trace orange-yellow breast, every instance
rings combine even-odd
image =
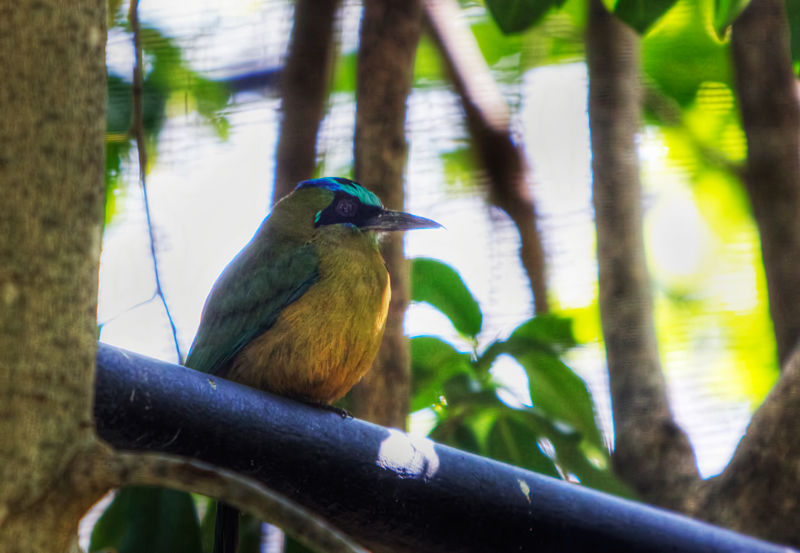
[[[353,228],[343,226],[333,231],[315,233],[312,242],[320,255],[319,279],[304,295],[284,309],[274,325],[267,331],[247,344],[232,361],[228,378],[241,383],[282,395],[329,403],[343,396],[369,370],[381,343],[391,294],[389,276],[374,240]]]

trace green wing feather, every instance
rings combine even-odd
[[[319,261],[314,247],[308,244],[297,245],[284,243],[277,247],[259,244],[254,239],[228,266],[213,287],[204,307],[200,326],[185,365],[198,371],[225,376],[219,373],[243,346],[273,326],[283,310],[303,295],[319,278]]]

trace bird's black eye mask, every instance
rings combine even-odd
[[[383,209],[377,206],[367,205],[351,195],[343,192],[335,192],[334,198],[330,205],[316,215],[315,222],[315,228],[321,226],[335,224],[350,224],[359,227],[361,227],[380,213]]]

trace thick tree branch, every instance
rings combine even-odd
[[[118,449],[158,452],[189,457],[250,477],[324,517],[373,551],[454,552],[514,552],[532,550],[545,553],[594,552],[783,552],[787,550],[689,519],[476,456],[425,440],[311,407],[181,367],[146,358],[101,344],[98,351],[96,417],[99,436]],[[194,473],[193,462],[179,470]],[[200,472],[214,483],[216,477]]]
[[[299,182],[313,177],[316,163],[316,140],[319,126],[323,116],[325,99],[327,95],[332,57],[332,42],[335,12],[340,0],[297,0],[295,4],[294,24],[287,62],[281,74],[282,120],[277,148],[275,186],[273,194],[273,204],[292,191]]]
[[[731,45],[735,77],[735,84],[748,146],[748,156],[744,180],[752,203],[754,217],[760,230],[762,254],[769,293],[770,309],[775,329],[779,361],[783,367],[800,339],[800,158],[800,110],[789,45],[789,29],[783,0],[753,0],[733,24]]]
[[[508,105],[495,81],[471,31],[463,22],[456,0],[425,0],[425,13],[430,33],[443,59],[455,89],[461,98],[465,112],[467,125],[488,177],[490,201],[509,215],[517,227],[520,237],[520,258],[528,276],[537,314],[546,313],[549,309],[545,265],[545,256],[537,221],[534,203],[526,181],[529,171],[523,154],[512,140],[509,128],[510,116]]]
[[[731,461],[722,474],[708,482],[703,490],[704,496],[694,514],[708,521],[769,540],[794,546],[800,545],[800,527],[792,522],[796,520],[800,485],[800,366],[800,350],[786,364],[779,380],[755,414]]]
[[[356,88],[355,179],[378,195],[388,208],[402,210],[404,202],[403,176],[407,155],[405,135],[406,101],[411,89],[415,55],[420,33],[422,8],[420,0],[365,0],[361,25]],[[351,393],[352,411],[365,419],[387,426],[404,428],[409,407],[410,379],[410,356],[408,342],[403,330],[403,319],[409,300],[409,269],[404,256],[402,235],[396,233],[383,241],[381,250],[391,277],[392,294],[383,342],[372,369]]]
[[[607,11],[601,0],[591,0],[587,40],[587,57],[589,76],[589,108],[592,152],[593,190],[597,235],[600,307],[608,364],[615,430],[615,448],[613,459],[615,472],[648,502],[682,512],[686,511],[694,488],[700,481],[692,448],[686,436],[673,420],[669,407],[665,382],[660,365],[653,322],[650,284],[645,259],[642,220],[641,192],[635,137],[640,125],[641,97],[639,70],[639,39],[634,32]]]

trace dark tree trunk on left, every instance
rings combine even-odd
[[[415,55],[421,27],[422,6],[420,0],[365,0],[361,28],[356,91],[357,108],[355,142],[355,179],[378,195],[388,208],[398,210],[403,208],[403,175],[407,157],[405,134],[406,102],[411,89]],[[382,252],[392,280],[392,296],[383,343],[372,369],[352,393],[352,409],[356,415],[381,425],[404,428],[409,406],[410,380],[410,363],[408,342],[403,333],[403,317],[409,301],[409,272],[403,253],[403,235],[394,235],[383,241]]]
[[[3,3],[0,12],[0,246],[0,448],[0,552],[66,551],[75,541],[78,520],[96,498],[74,488],[69,474],[75,460],[93,439],[92,415],[98,270],[104,204],[105,74],[105,2],[101,0],[22,0]]]

